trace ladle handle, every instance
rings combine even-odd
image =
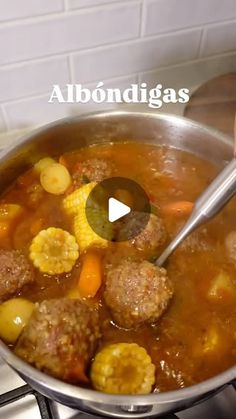
[[[220,210],[232,197],[236,192],[236,158],[233,158],[200,196],[194,205],[193,210],[188,220],[180,231],[156,261],[157,266],[162,266],[165,261],[181,242],[195,229],[217,214]]]

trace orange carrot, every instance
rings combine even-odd
[[[85,254],[80,275],[79,282],[78,286],[81,297],[85,297],[90,298],[95,296],[101,285],[102,279],[101,256],[96,252],[91,250]]]
[[[178,202],[174,202],[166,204],[161,207],[161,211],[163,215],[183,216],[189,215],[192,211],[193,207],[194,204],[192,202],[188,201],[176,201]]]

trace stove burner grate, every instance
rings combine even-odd
[[[30,386],[26,384],[20,387],[10,391],[1,395],[0,396],[0,408],[6,405],[14,402],[28,395],[32,394],[35,398],[37,402],[41,416],[42,419],[51,419],[55,418],[55,415],[53,415],[53,411],[49,400],[45,397],[31,388]]]

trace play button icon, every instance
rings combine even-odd
[[[108,218],[109,222],[114,222],[120,219],[131,212],[131,208],[125,204],[124,204],[120,201],[114,198],[109,198],[108,205]]]
[[[136,182],[130,179],[121,177],[113,177],[104,180],[96,185],[90,193],[86,203],[86,215],[88,223],[95,233],[104,239],[115,242],[120,241],[126,241],[131,239],[140,234],[147,224],[150,216],[150,203],[147,195],[143,188]]]

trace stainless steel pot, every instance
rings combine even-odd
[[[18,143],[0,154],[0,190],[7,186],[16,177],[46,153],[55,154],[92,144],[108,142],[128,141],[164,144],[194,153],[216,164],[220,169],[226,161],[231,158],[233,148],[232,141],[224,135],[214,130],[186,119],[168,115],[131,112],[109,112],[88,115],[59,121],[42,128],[21,139]],[[0,346],[0,356],[27,382],[34,388],[46,396],[67,405],[83,411],[106,416],[124,418],[145,418],[183,409],[199,402],[236,378],[236,366],[212,378],[201,383],[184,389],[158,394],[153,394],[141,396],[119,396],[104,394],[64,383],[45,374],[35,369],[17,357],[1,341]]]

